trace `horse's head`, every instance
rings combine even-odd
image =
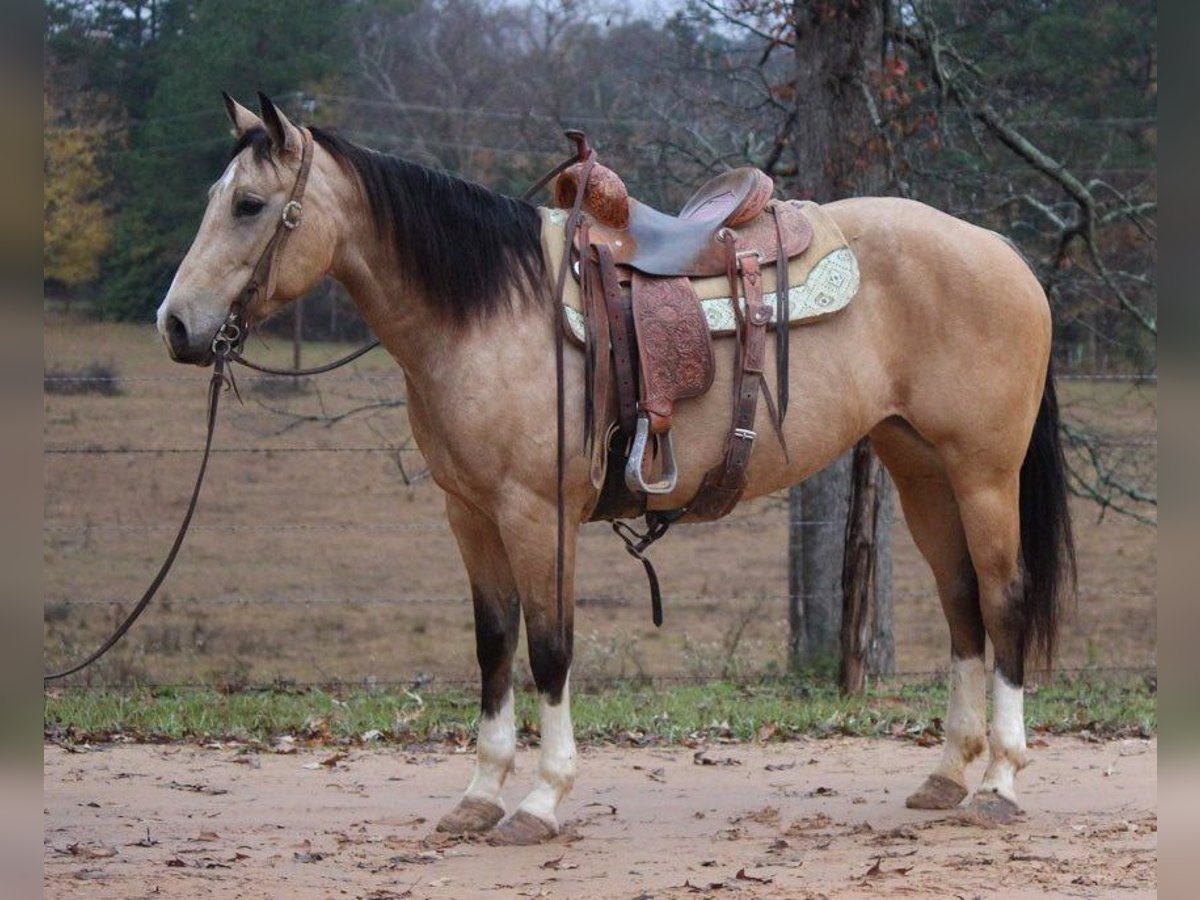
[[[236,305],[244,325],[253,325],[309,290],[329,269],[337,242],[335,199],[324,160],[307,134],[288,120],[268,98],[260,94],[261,118],[226,95],[225,105],[238,139],[237,150],[219,180],[210,188],[208,205],[194,240],[157,312],[157,327],[175,361],[204,365],[212,361],[214,337]],[[314,162],[302,178],[307,149]]]

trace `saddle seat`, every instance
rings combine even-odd
[[[603,243],[611,249],[615,263],[652,276],[665,277],[682,276],[699,277],[717,275],[726,271],[727,254],[720,237],[725,228],[743,228],[764,214],[773,192],[773,179],[755,167],[742,167],[721,174],[708,181],[686,202],[677,216],[668,215],[630,196],[623,181],[614,171],[594,162],[581,208],[589,217],[589,244]],[[777,254],[777,240],[773,224],[768,222],[748,235],[739,235],[739,246],[760,252],[764,260],[773,260]],[[561,173],[555,186],[555,206],[569,209],[574,205],[583,163],[577,163]],[[785,254],[790,257],[802,251],[805,236],[784,228]]]

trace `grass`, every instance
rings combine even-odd
[[[286,736],[316,744],[379,740],[402,744],[467,743],[479,717],[475,692],[443,688],[420,694],[408,690],[356,689],[279,689],[224,693],[208,688],[146,688],[127,691],[75,688],[48,691],[45,695],[44,724],[46,738],[62,742],[234,740],[267,744]],[[794,678],[754,683],[717,682],[657,687],[627,684],[575,691],[573,713],[577,737],[582,743],[677,744],[707,738],[742,740],[780,740],[798,736],[852,735],[901,737],[932,743],[940,739],[947,692],[941,683],[881,684],[859,698],[841,698],[833,687]],[[1151,677],[1095,676],[1057,679],[1028,691],[1026,720],[1031,732],[1084,733],[1100,737],[1153,734],[1157,728],[1156,684]],[[524,739],[537,738],[537,697],[522,691],[517,697],[518,730]]]

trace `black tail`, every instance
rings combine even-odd
[[[1059,428],[1059,414],[1051,361],[1047,369],[1045,385],[1030,444],[1022,466],[1020,480],[1020,528],[1025,587],[1021,610],[1023,655],[1027,658],[1040,655],[1048,666],[1052,664],[1061,602],[1065,591],[1074,591],[1076,580],[1076,562],[1069,507],[1066,468]]]

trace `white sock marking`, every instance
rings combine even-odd
[[[543,698],[541,706],[541,744],[537,784],[520,805],[520,809],[534,815],[557,828],[556,809],[573,785],[576,773],[576,749],[570,712],[569,678],[564,685],[561,703],[553,706]]]
[[[951,664],[950,681],[950,695],[946,726],[946,740],[941,761],[934,772],[961,784],[965,783],[965,767],[984,750],[986,737],[986,673],[982,657],[963,659],[954,657]]]
[[[513,691],[511,686],[501,707],[494,716],[481,718],[478,730],[476,768],[471,782],[464,795],[504,806],[501,794],[504,782],[512,768],[516,750],[516,741]]]
[[[1026,763],[1026,740],[1023,709],[1024,687],[1015,687],[1008,683],[998,669],[993,677],[993,706],[992,725],[989,740],[991,758],[981,786],[980,791],[994,791],[1016,803],[1015,775]]]

